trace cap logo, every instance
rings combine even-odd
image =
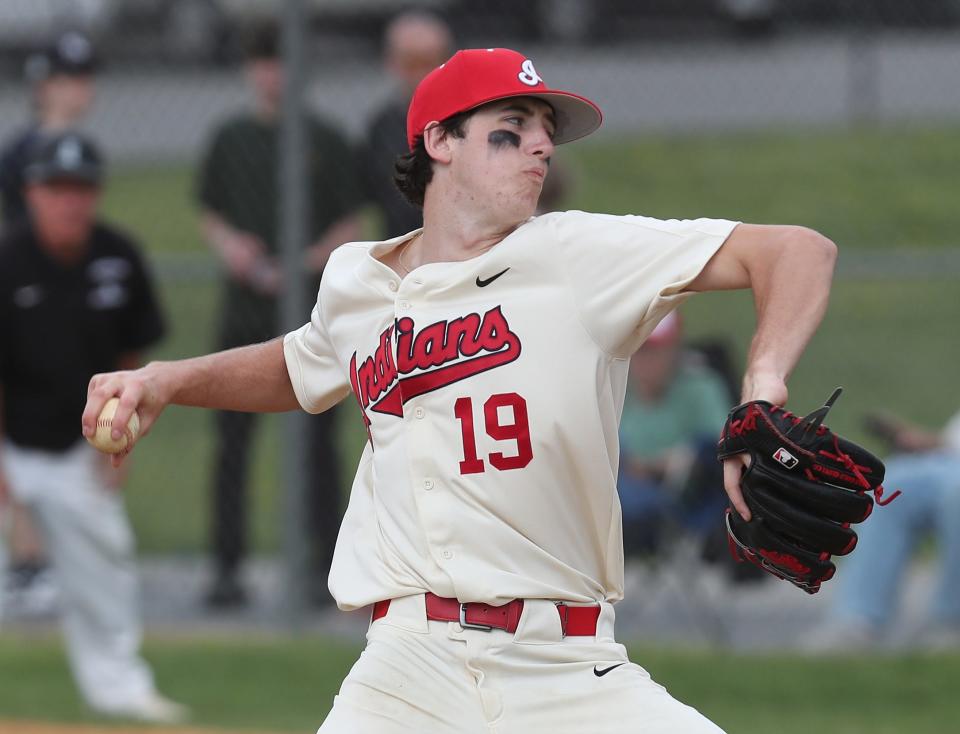
[[[533,63],[530,59],[526,59],[521,66],[522,71],[518,75],[518,79],[523,83],[529,86],[535,86],[544,81],[535,70]]]
[[[79,142],[74,139],[67,139],[59,145],[56,155],[60,165],[68,169],[76,168],[80,164],[82,157],[82,151]]]

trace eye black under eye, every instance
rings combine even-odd
[[[499,129],[489,132],[488,139],[489,144],[497,148],[508,146],[512,146],[516,148],[520,147],[521,140],[519,135],[512,131]]]

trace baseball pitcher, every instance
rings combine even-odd
[[[663,316],[697,291],[753,288],[758,321],[747,361],[742,398],[780,407],[787,399],[786,380],[825,312],[837,249],[830,240],[804,227],[752,225],[717,219],[669,220],[568,211],[533,217],[555,147],[597,130],[602,114],[591,100],[548,86],[529,57],[508,49],[462,50],[420,82],[408,109],[408,153],[397,160],[396,182],[404,196],[423,209],[424,227],[388,241],[344,244],[331,256],[310,318],[300,329],[267,343],[133,371],[99,375],[92,379],[82,427],[89,434],[106,399],[119,395],[118,424],[137,409],[146,433],[168,403],[245,411],[325,410],[347,398],[356,405],[368,432],[328,582],[341,609],[372,608],[367,648],[344,682],[321,732],[331,734],[592,732],[701,733],[721,731],[696,710],[672,698],[614,639],[614,604],[624,596],[621,514],[615,484],[618,465],[617,431],[630,357]],[[749,452],[730,446],[724,462],[725,488],[737,516],[748,526],[752,516],[739,486]]]

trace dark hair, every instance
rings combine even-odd
[[[268,60],[280,59],[280,30],[278,24],[272,21],[260,21],[246,28],[242,37],[242,55],[245,61]]]
[[[416,138],[413,151],[398,156],[394,165],[394,183],[406,200],[412,205],[423,208],[426,188],[433,178],[433,161],[425,149],[424,139],[422,134]],[[465,135],[464,125],[474,111],[470,110],[450,116],[438,124],[444,133],[462,139]]]

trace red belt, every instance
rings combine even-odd
[[[522,599],[515,599],[501,606],[494,606],[483,603],[461,603],[455,599],[439,597],[427,591],[425,595],[426,616],[428,620],[438,621],[457,622],[464,628],[485,630],[501,629],[511,633],[515,632],[518,626],[524,603]],[[600,605],[590,606],[570,606],[557,602],[556,607],[559,615],[564,636],[595,636],[600,609]],[[376,621],[387,614],[391,601],[385,600],[374,603],[371,621]]]

